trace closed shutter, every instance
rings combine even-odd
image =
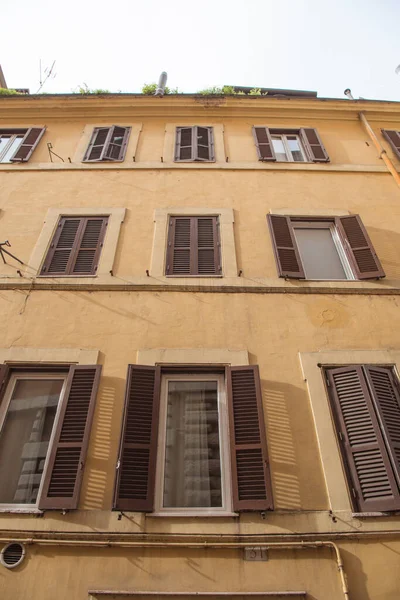
[[[95,275],[97,270],[108,222],[108,217],[61,217],[40,274],[42,276],[89,275]]]
[[[221,270],[219,223],[217,216],[203,217],[170,217],[167,247],[166,275],[219,275]]]
[[[335,220],[337,228],[344,242],[344,246],[348,255],[356,275],[357,279],[363,279],[380,278],[385,277],[385,274],[373,246],[362,222],[358,215],[350,215],[352,216],[337,217]]]
[[[271,233],[275,257],[277,263],[278,271],[280,277],[304,279],[305,275],[291,224],[290,217],[286,216],[274,215],[268,214],[267,218]]]
[[[106,151],[108,147],[108,143],[111,138],[112,132],[113,127],[103,127],[99,128],[94,128],[92,136],[84,157],[82,162],[95,162],[102,161],[104,157]]]
[[[160,367],[129,365],[126,390],[124,414],[122,428],[114,498],[114,509],[147,512],[153,511],[157,450],[160,395]]]
[[[227,367],[228,406],[229,416],[232,478],[233,510],[238,511],[267,510],[273,508],[272,490],[267,449],[259,371],[257,366],[244,366],[240,367]]]
[[[329,157],[323,144],[316,129],[308,128],[300,129],[300,133],[303,143],[307,150],[308,155],[313,162],[329,162]]]
[[[69,372],[59,418],[50,452],[43,485],[38,504],[40,509],[74,509],[78,507],[80,491],[97,393],[100,378],[101,366],[71,365]]]
[[[30,128],[27,132],[22,140],[20,145],[12,157],[10,158],[10,162],[27,162],[30,158],[35,149],[47,128],[43,128]]]
[[[264,161],[276,161],[276,158],[269,129],[266,127],[253,127],[253,134],[259,159],[259,160]]]
[[[399,159],[400,159],[400,133],[399,131],[391,130],[386,130],[382,129],[382,133],[385,138],[390,144],[393,150]]]
[[[113,126],[111,129],[111,135],[109,139],[109,142],[106,147],[104,154],[104,160],[115,161],[123,161],[125,156],[128,141],[131,129],[130,127]]]
[[[213,127],[200,127],[194,126],[192,127],[178,127],[176,131],[175,161],[182,162],[190,162],[194,161],[205,162],[211,162],[215,160],[214,144]]]
[[[400,494],[375,412],[372,399],[361,366],[348,366],[327,370],[327,377],[332,405],[337,425],[339,442],[343,458],[350,481],[351,494],[356,508],[361,511],[384,511],[400,509]]]
[[[378,417],[384,436],[392,465],[397,482],[400,486],[400,397],[399,392],[393,372],[390,367],[380,367],[374,366],[364,366],[367,380],[370,386],[373,401],[376,408]]]

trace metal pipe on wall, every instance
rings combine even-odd
[[[385,163],[388,169],[394,178],[398,186],[400,187],[400,176],[392,162],[388,156],[386,151],[380,143],[373,130],[368,122],[364,112],[360,112],[359,117],[364,126],[365,129],[371,140],[375,146],[379,154],[379,158],[381,158]]]

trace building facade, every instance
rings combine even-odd
[[[139,95],[1,97],[0,102],[1,275],[0,412],[0,532],[2,597],[23,600],[67,600],[191,596],[373,600],[399,598],[400,510],[400,346],[398,338],[400,279],[400,104],[392,102],[333,100],[293,92],[277,96],[198,97],[189,95],[150,97]]]

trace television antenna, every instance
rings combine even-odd
[[[42,76],[42,63],[40,58],[39,63],[39,87],[37,91],[36,90],[36,94],[38,94],[45,84],[49,78],[53,79],[56,77],[56,73],[53,74],[53,71],[56,61],[54,60],[50,68],[46,67],[44,71]]]

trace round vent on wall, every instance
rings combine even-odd
[[[0,554],[0,561],[3,566],[10,569],[18,566],[23,560],[25,555],[25,551],[24,546],[20,543],[16,542],[12,542],[5,546],[2,550]]]

